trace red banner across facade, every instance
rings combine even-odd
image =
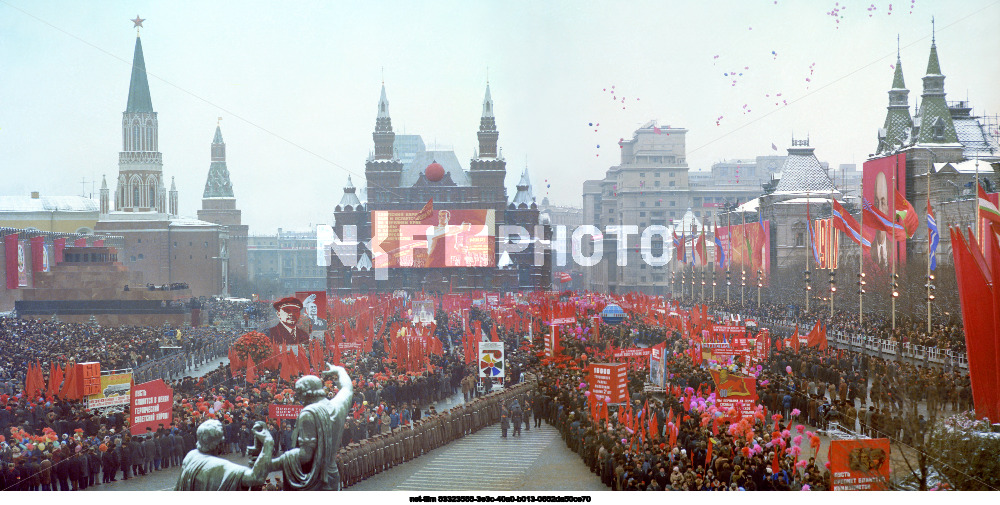
[[[6,285],[7,289],[18,289],[18,234],[11,234],[4,237]]]

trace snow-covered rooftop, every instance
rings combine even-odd
[[[100,212],[98,200],[77,196],[43,196],[36,198],[28,196],[13,195],[15,196],[0,196],[0,212]]]

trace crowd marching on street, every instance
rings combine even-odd
[[[437,333],[445,352],[428,356],[423,370],[405,370],[389,356],[390,323],[405,320],[400,313],[378,319],[370,352],[350,353],[342,360],[354,382],[354,398],[337,459],[343,486],[349,486],[494,423],[500,423],[503,437],[514,437],[545,422],[557,428],[568,446],[613,490],[822,490],[831,488],[830,469],[821,463],[818,430],[837,426],[911,446],[923,438],[935,415],[972,408],[968,373],[900,362],[843,350],[773,349],[756,374],[759,405],[752,419],[710,414],[715,407],[713,378],[691,356],[691,337],[683,329],[651,323],[631,313],[621,325],[602,324],[594,333],[566,334],[560,341],[560,352],[545,355],[542,329],[532,335],[474,308],[471,317],[494,329],[507,352],[506,386],[495,392],[491,381],[480,381],[477,367],[464,356],[462,318],[437,310]],[[267,419],[277,453],[293,448],[294,419],[269,419],[269,405],[295,403],[293,381],[263,367],[250,379],[216,360],[225,355],[240,331],[211,328],[181,328],[181,347],[158,359],[164,329],[135,327],[105,328],[76,324],[3,318],[0,327],[0,490],[76,490],[141,476],[174,466],[195,446],[196,427],[206,419],[220,419],[225,430],[221,453],[246,455],[254,421]],[[133,436],[125,412],[87,410],[83,403],[54,397],[27,398],[20,391],[27,362],[100,361],[103,368],[135,368],[135,383],[162,377],[174,391],[172,422]],[[646,391],[647,370],[630,366],[627,403],[595,411],[588,388],[588,365],[608,356],[610,348],[647,347],[664,344],[667,385],[664,392]],[[955,326],[942,326],[930,336],[911,326],[893,333],[897,338],[954,345]],[[776,306],[740,312],[746,317],[784,316],[787,310]],[[230,315],[248,311],[229,303],[216,309]],[[438,412],[438,403],[454,397],[456,405]],[[714,304],[715,311],[738,312],[739,307]],[[533,310],[521,304],[513,309],[522,317]],[[861,331],[886,332],[877,322]],[[838,314],[829,325],[851,324]],[[576,325],[585,326],[593,320],[579,315]],[[211,370],[194,377],[193,370],[207,366]],[[568,292],[562,300],[582,299]],[[676,308],[691,308],[681,299]],[[264,489],[281,488],[270,481]]]

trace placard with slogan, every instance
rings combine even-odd
[[[132,435],[144,434],[147,427],[155,431],[161,423],[166,427],[172,423],[172,413],[173,391],[161,378],[134,386],[131,392],[131,399],[129,415]]]
[[[124,407],[129,405],[131,400],[131,391],[133,375],[130,371],[126,373],[106,374],[100,375],[100,391],[96,394],[88,396],[87,406],[90,410],[116,407]]]
[[[543,336],[544,350],[544,355],[547,357],[554,357],[558,352],[560,347],[559,342],[558,326],[552,326],[549,333],[548,333]]]
[[[503,342],[479,342],[479,378],[489,377],[494,378],[501,378],[505,376],[504,346]]]
[[[651,348],[619,348],[613,350],[613,358],[617,359],[642,358],[646,358],[650,356]]]
[[[274,419],[296,419],[301,411],[305,407],[302,405],[275,404],[273,403],[269,405],[268,413],[268,417]]]
[[[835,440],[831,441],[828,454],[832,476],[833,491],[853,491],[886,490],[888,481],[890,477],[890,443],[888,438],[873,439]]]
[[[589,387],[592,395],[596,395],[599,397],[609,397],[608,404],[619,404],[624,402],[626,398],[627,374],[627,366],[623,363],[598,363],[589,365]]]
[[[734,408],[740,417],[747,417],[752,419],[755,411],[758,398],[756,388],[756,379],[752,377],[744,377],[732,374],[727,369],[723,368],[718,370],[709,370],[715,384],[717,395],[716,402],[719,409],[725,413]]]

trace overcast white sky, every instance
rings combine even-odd
[[[834,1],[740,0],[593,2],[522,1],[274,2],[247,1],[180,2],[0,0],[0,175],[4,179],[2,194],[81,194],[81,182],[115,178],[135,35],[130,18],[145,17],[142,36],[153,106],[158,113],[165,179],[176,176],[182,214],[194,216],[200,206],[216,119],[220,115],[236,198],[252,234],[329,223],[349,172],[359,184],[370,149],[383,68],[394,131],[423,135],[425,142],[453,148],[466,169],[474,148],[488,70],[502,149],[508,163],[507,185],[512,188],[527,160],[538,200],[547,195],[554,203],[580,205],[582,180],[597,178],[618,161],[617,141],[648,120],[688,129],[687,157],[692,170],[707,170],[714,161],[773,153],[772,142],[784,151],[792,136],[810,135],[818,157],[832,164],[861,163],[876,146],[876,130],[882,126],[899,33],[904,74],[912,108],[919,96],[930,45],[932,15],[936,17],[938,50],[949,101],[969,98],[977,113],[1000,114],[999,0]]]

